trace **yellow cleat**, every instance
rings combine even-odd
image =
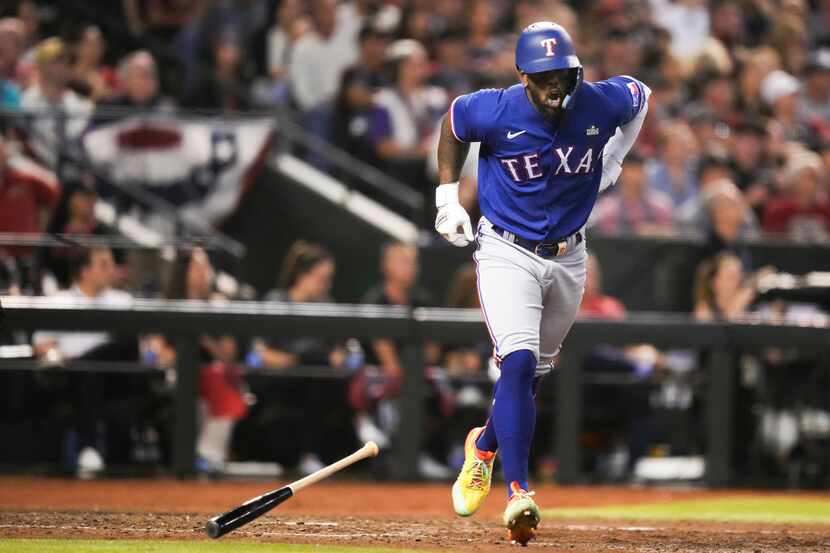
[[[476,440],[485,427],[477,427],[470,431],[465,441],[465,462],[452,488],[452,496],[454,511],[461,516],[470,516],[477,511],[490,491],[493,465],[495,458],[495,452],[480,452],[475,445]]]
[[[518,482],[511,482],[511,488],[513,492],[503,516],[503,522],[507,530],[507,536],[508,540],[525,546],[534,536],[540,521],[540,511],[532,497],[535,492],[529,492],[519,487]]]

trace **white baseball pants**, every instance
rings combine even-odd
[[[571,239],[567,250],[560,256],[544,259],[498,235],[488,220],[482,216],[478,226],[477,237],[478,246],[473,258],[476,263],[478,291],[483,313],[494,347],[494,357],[499,361],[514,351],[527,349],[535,355],[537,362],[536,376],[541,376],[549,372],[562,344],[576,317],[584,291],[587,255],[585,239],[576,245]]]

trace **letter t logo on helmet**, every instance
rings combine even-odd
[[[516,66],[519,71],[526,74],[531,74],[563,69],[573,69],[577,71],[577,76],[573,90],[565,98],[563,106],[567,108],[570,99],[575,93],[582,81],[583,75],[582,64],[576,55],[572,39],[562,26],[550,21],[540,21],[527,26],[520,35],[517,41],[515,55]]]
[[[542,46],[546,48],[546,56],[551,57],[555,55],[554,49],[554,45],[557,43],[556,38],[546,38],[548,39],[541,40],[540,43]]]

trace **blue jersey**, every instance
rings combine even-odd
[[[456,138],[463,142],[481,142],[478,166],[478,197],[482,214],[494,224],[524,238],[536,241],[561,239],[577,231],[585,224],[596,200],[601,178],[603,149],[618,127],[631,121],[644,106],[646,99],[642,83],[630,77],[622,76],[594,83],[582,82],[558,125],[553,125],[534,108],[520,83],[506,89],[485,89],[456,98],[449,109],[451,128]]]

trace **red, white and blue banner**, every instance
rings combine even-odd
[[[144,115],[103,122],[86,133],[83,139],[83,147],[95,173],[109,179],[117,188],[134,187],[164,200],[173,206],[184,219],[214,225],[233,212],[264,162],[275,126],[272,119],[202,119],[166,117],[152,117]]]

